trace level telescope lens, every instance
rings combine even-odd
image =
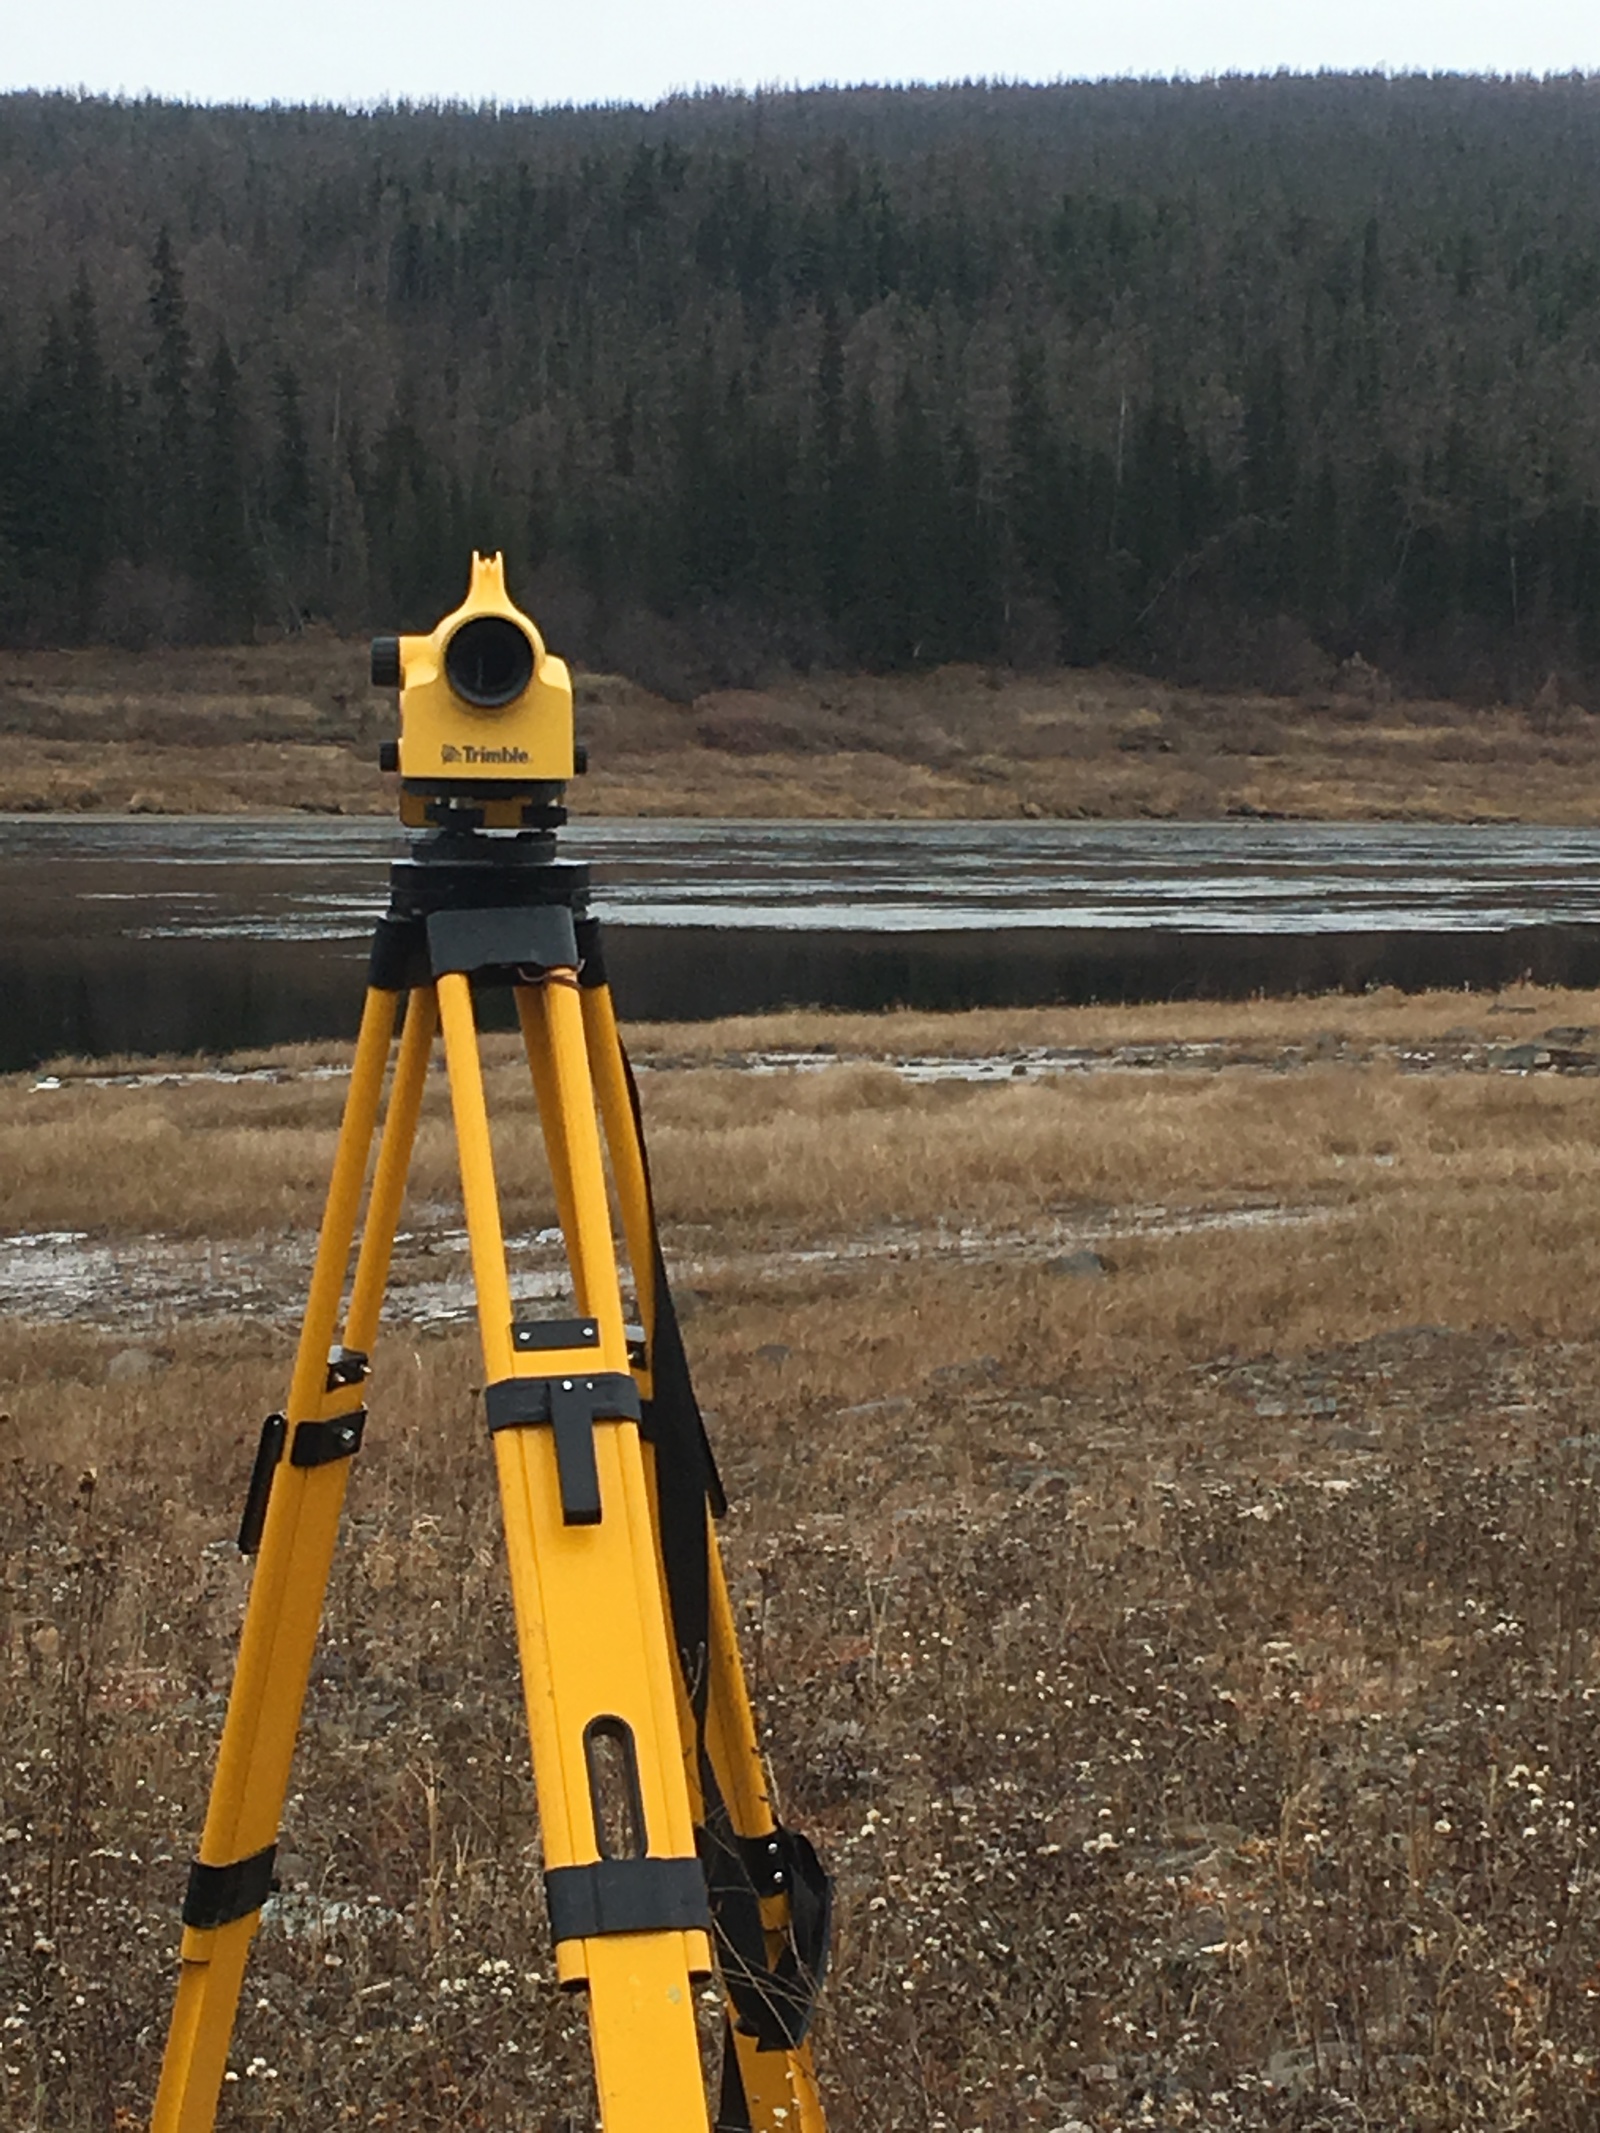
[[[511,620],[497,616],[479,616],[466,622],[449,638],[444,657],[445,673],[453,692],[465,702],[479,708],[499,709],[513,702],[528,686],[534,671],[534,650],[528,635]]]

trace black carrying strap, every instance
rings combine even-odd
[[[738,2061],[732,2026],[725,2018],[723,2028],[723,2049],[719,2101],[713,2124],[713,2133],[753,2133],[748,2102]]]
[[[809,1839],[778,1824],[773,1833],[783,1862],[782,1890],[789,1902],[789,1932],[776,1962],[769,1962],[759,1887],[748,1866],[745,1843],[735,1832],[703,1749],[700,1762],[707,1817],[697,1836],[715,1923],[722,1976],[743,2032],[756,2038],[759,2049],[790,2049],[804,2041],[827,1963],[831,1929],[832,1885]]]
[[[636,1081],[624,1050],[622,1061],[643,1171],[655,1285],[654,1323],[648,1331],[652,1396],[643,1406],[642,1433],[655,1449],[662,1552],[675,1641],[693,1713],[705,1818],[696,1838],[709,1892],[719,1966],[742,2033],[755,2036],[761,2049],[789,2049],[804,2040],[827,1965],[831,1925],[831,1882],[809,1840],[780,1826],[757,1845],[735,1832],[706,1745],[710,1627],[710,1575],[707,1506],[720,1517],[727,1504],[694,1390],[660,1244]],[[737,2132],[749,2122],[731,2039],[724,2053],[723,2102],[717,2122]],[[789,1898],[789,1930],[777,1962],[769,1962],[760,1898],[780,1892]]]

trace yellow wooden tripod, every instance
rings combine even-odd
[[[721,1499],[689,1381],[661,1259],[639,1112],[586,902],[586,870],[550,861],[551,838],[452,833],[428,840],[394,868],[390,910],[380,927],[287,1409],[265,1425],[240,1541],[258,1555],[204,1832],[185,1902],[180,1981],[152,2123],[153,2133],[202,2133],[213,2126],[250,1942],[272,1885],[274,1849],[352,1456],[362,1442],[367,1382],[429,1060],[441,1032],[453,1113],[520,1652],[559,1982],[586,1991],[603,2133],[821,2133],[823,2121],[805,2036],[826,1956],[829,1885],[808,1843],[776,1821],[761,1761],[711,1518]],[[517,1318],[512,1304],[478,1040],[474,988],[512,985],[566,1245],[577,1316],[552,1322]],[[721,2094],[713,2120],[704,2091],[692,1983],[716,1967],[729,2012]],[[607,1191],[607,1153],[644,1335],[629,1342]],[[340,1307],[359,1222],[360,1242],[341,1327]]]

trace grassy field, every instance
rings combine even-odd
[[[1490,707],[1398,700],[1366,669],[1333,688],[1291,697],[1186,690],[1117,672],[1016,673],[955,667],[918,677],[831,676],[671,704],[613,675],[580,675],[577,716],[595,768],[570,794],[578,813],[759,817],[1210,818],[1234,814],[1330,819],[1600,821],[1600,721],[1551,684],[1527,705]],[[366,687],[366,646],[311,634],[271,646],[168,652],[0,652],[0,811],[60,809],[193,813],[282,809],[356,813],[389,812],[394,791],[375,769],[375,748],[393,709]]]
[[[817,2036],[834,2133],[1058,2133],[1061,2128],[1592,2128],[1600,2111],[1600,1610],[1596,1328],[1600,1328],[1600,996],[1522,992],[932,1017],[793,1017],[635,1032],[669,1255],[730,1498],[724,1545],[786,1812],[819,1840],[840,1883],[837,1953]],[[342,1097],[341,1052],[326,1045],[229,1062],[72,1062],[0,1083],[0,1741],[0,2124],[39,2133],[138,2126],[149,2101],[169,2002],[179,1893],[200,1817],[248,1574],[230,1540],[259,1416],[278,1402]],[[592,2122],[580,2014],[554,1995],[461,1228],[442,1083],[430,1091],[392,1302],[282,1839],[283,1884],[253,1956],[221,2124],[575,2130]],[[532,1294],[559,1278],[523,1071],[499,1038],[489,1070],[520,1282]]]

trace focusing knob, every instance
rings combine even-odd
[[[394,636],[380,636],[373,639],[371,645],[370,665],[371,683],[374,688],[387,689],[400,687],[402,679],[399,638]]]
[[[378,750],[378,766],[381,772],[390,773],[397,772],[400,768],[398,740],[390,739],[380,742]]]

